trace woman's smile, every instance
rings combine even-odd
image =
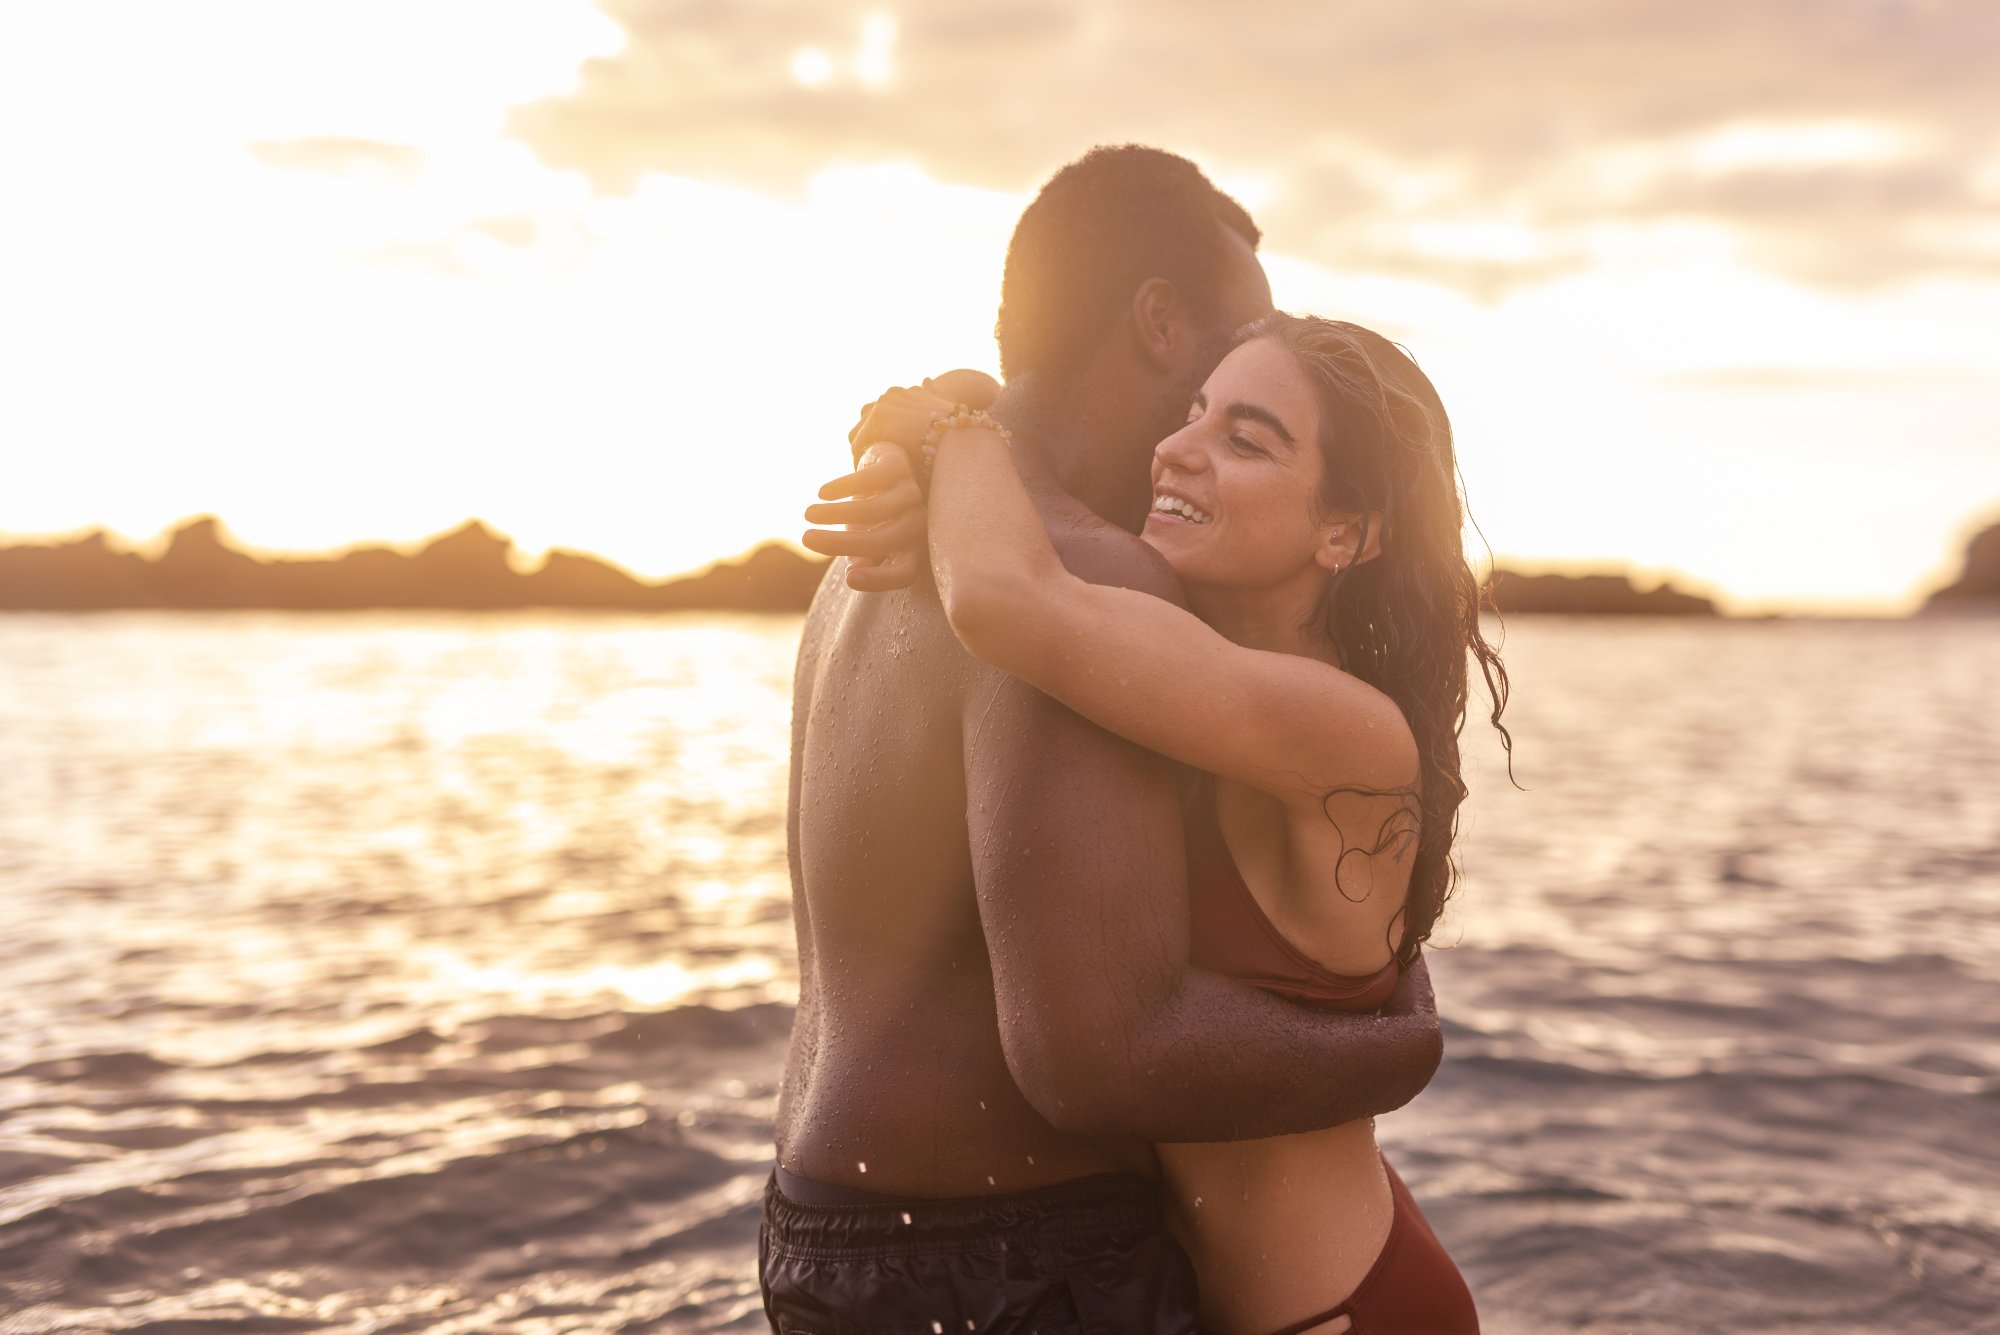
[[[1174,490],[1157,487],[1148,521],[1169,524],[1205,525],[1213,521],[1213,514],[1188,497]]]

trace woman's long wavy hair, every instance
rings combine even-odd
[[[1482,590],[1463,554],[1464,517],[1450,423],[1435,388],[1405,351],[1379,334],[1350,323],[1276,313],[1242,330],[1241,341],[1270,337],[1291,353],[1314,385],[1320,411],[1319,443],[1326,466],[1320,499],[1326,513],[1360,513],[1366,517],[1357,553],[1369,545],[1368,522],[1380,524],[1380,554],[1338,571],[1316,616],[1340,653],[1340,667],[1394,699],[1415,736],[1420,774],[1413,794],[1416,846],[1404,909],[1399,957],[1406,967],[1431,934],[1458,877],[1452,855],[1458,811],[1467,791],[1461,776],[1459,739],[1468,713],[1468,656],[1478,663],[1492,705],[1490,717],[1511,763],[1512,738],[1500,719],[1508,698],[1508,673],[1481,630]]]

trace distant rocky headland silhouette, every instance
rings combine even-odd
[[[1562,613],[1604,615],[1698,616],[1720,615],[1712,599],[1683,592],[1666,583],[1640,590],[1626,574],[1531,575],[1495,568],[1484,583],[1489,602],[1503,615],[1522,613]]]
[[[794,612],[806,609],[829,563],[775,542],[688,576],[649,583],[590,553],[553,548],[531,572],[515,569],[512,540],[474,518],[408,552],[384,545],[360,546],[320,557],[262,558],[233,545],[217,518],[204,515],[176,526],[156,559],[120,548],[101,530],[68,541],[0,546],[0,610],[186,609],[348,610],[394,608],[449,610],[550,608]],[[1528,574],[1497,567],[1485,581],[1488,596],[1501,613],[1675,616],[1717,616],[1713,601],[1666,584],[1640,589],[1627,574]],[[2000,612],[2000,523],[1979,532],[1968,545],[1963,576],[1929,596],[1926,613]]]
[[[362,546],[320,558],[260,559],[232,545],[217,519],[202,516],[177,526],[157,560],[115,548],[101,530],[65,543],[0,547],[0,610],[175,609],[280,609],[284,610],[585,608],[642,611],[691,610],[798,611],[807,607],[828,562],[774,543],[689,576],[650,584],[595,556],[561,549],[551,550],[536,569],[522,574],[511,565],[512,541],[475,518],[408,553],[386,546]]]
[[[1931,614],[1976,612],[2000,615],[2000,522],[1976,534],[1968,544],[1963,572],[1955,582],[1936,591],[1926,601],[1924,611]]]

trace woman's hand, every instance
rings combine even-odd
[[[898,444],[878,441],[861,452],[858,470],[824,484],[818,493],[823,502],[807,508],[804,518],[816,525],[845,525],[844,529],[812,528],[803,535],[803,545],[818,553],[850,557],[845,576],[847,586],[861,592],[884,592],[908,587],[928,564],[925,501],[912,473],[909,453]],[[929,429],[926,410],[923,430]]]
[[[847,435],[858,467],[860,455],[867,447],[879,441],[892,441],[914,452],[921,444],[933,413],[946,413],[961,404],[980,412],[991,407],[1000,393],[1000,384],[983,372],[961,369],[923,380],[921,387],[895,387],[861,408],[860,418]]]
[[[895,445],[914,456],[928,433],[933,416],[950,412],[957,404],[923,387],[894,387],[864,407],[860,419],[850,431],[848,438],[857,466],[864,451],[877,444]]]

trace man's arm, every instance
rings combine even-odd
[[[968,695],[964,722],[971,849],[984,931],[992,961],[1003,1046],[1014,1079],[1039,1112],[1064,1129],[1175,1141],[1257,1138],[1322,1128],[1401,1107],[1425,1086],[1441,1058],[1441,1038],[1422,969],[1407,982],[1402,1013],[1371,1016],[1328,1014],[1294,1006],[1241,982],[1190,967],[1179,770],[1169,762],[1105,732],[1014,678],[986,670]],[[1107,530],[1064,543],[1064,562],[1080,577],[1179,599],[1178,587],[1155,553],[1130,536]]]

